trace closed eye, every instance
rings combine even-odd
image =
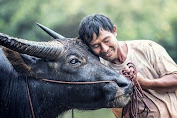
[[[110,37],[106,37],[103,42],[106,43],[108,43],[110,39]]]
[[[91,48],[98,48],[100,46],[97,44],[93,45],[92,44]]]

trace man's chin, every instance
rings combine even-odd
[[[104,59],[111,62],[114,60],[110,57],[101,57]]]

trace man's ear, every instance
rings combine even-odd
[[[116,37],[117,35],[117,28],[114,24],[113,29],[113,33]]]

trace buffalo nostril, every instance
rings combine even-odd
[[[118,86],[122,88],[124,88],[128,86],[128,84],[126,83],[118,83]]]
[[[117,85],[122,89],[125,91],[128,89],[131,89],[132,87],[132,82],[128,79],[122,75],[120,75],[118,80],[117,78]]]

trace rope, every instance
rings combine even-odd
[[[128,69],[133,69],[134,71],[132,72],[128,70],[124,69],[120,71],[121,75],[122,73],[123,75],[131,80],[134,86],[133,94],[129,104],[123,108],[122,117],[123,118],[140,118],[140,114],[146,110],[148,115],[149,109],[147,105],[143,99],[144,95],[141,87],[136,78],[137,78],[137,72],[134,64],[133,63],[129,63],[126,65],[130,68]],[[41,79],[41,81],[51,82],[51,83],[68,84],[90,84],[107,83],[115,83],[115,81],[103,81],[87,82],[77,82],[63,81],[51,80],[45,79]],[[35,118],[35,114],[34,112],[32,103],[30,94],[28,82],[26,77],[26,86],[29,100],[31,112],[32,112],[32,118]],[[144,105],[144,110],[140,113],[140,112],[138,105],[139,107],[138,103],[139,104],[137,99],[139,98],[141,100]],[[72,108],[72,118],[74,118],[74,112]]]
[[[26,85],[28,97],[31,111],[32,115],[32,118],[35,118],[35,115],[33,107],[31,98],[30,93],[28,82],[27,77],[26,80]]]
[[[122,114],[122,118],[140,118],[140,114],[141,114],[146,111],[147,112],[146,116],[148,115],[149,109],[149,108],[143,98],[144,98],[144,94],[142,89],[138,81],[137,80],[137,72],[136,68],[134,64],[130,62],[130,63],[127,64],[127,65],[129,69],[133,69],[132,73],[130,70],[124,69],[120,71],[121,75],[122,73],[123,75],[131,80],[133,85],[134,85],[132,98],[131,99],[128,105],[123,108]],[[138,98],[144,105],[144,109],[141,113],[139,107]]]
[[[72,118],[74,118],[74,109],[72,109]]]
[[[107,83],[117,83],[114,81],[102,81],[88,82],[77,82],[63,81],[52,80],[46,79],[41,79],[41,81],[49,82],[53,83],[64,84],[71,84],[76,85],[80,84],[78,85],[83,84],[92,84]],[[31,111],[32,117],[33,118],[35,118],[35,115],[32,103],[30,92],[27,77],[26,80],[26,85],[28,97]],[[72,118],[74,118],[74,112],[72,108]]]

